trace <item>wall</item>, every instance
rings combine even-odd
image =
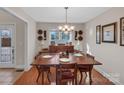
[[[37,30],[40,29],[48,31],[47,32],[47,40],[43,41],[43,45],[41,45],[41,41],[40,43],[36,38],[36,53],[42,49],[40,48],[45,48],[49,47],[50,43],[49,39],[50,41],[49,32],[51,30],[55,30],[59,27],[58,26],[62,25],[62,23],[39,23],[41,22],[37,23]],[[75,31],[83,30],[84,28],[83,24],[70,24],[75,26]],[[72,42],[75,46],[77,44],[77,40],[76,42],[74,36],[75,34],[73,30],[72,35],[73,33],[72,37],[73,35],[72,40]],[[80,42],[80,43],[82,46],[83,42]],[[82,51],[82,47],[81,45],[80,48]],[[37,33],[37,32],[36,31],[36,33]],[[37,35],[38,37],[38,34]]]
[[[85,41],[84,39],[85,44],[84,48],[85,52],[88,52],[94,55],[96,59],[97,60],[103,63],[103,65],[101,66],[97,66],[97,69],[110,77],[109,78],[113,79],[112,80],[116,82],[116,84],[124,84],[124,76],[123,72],[124,64],[124,47],[123,47],[119,45],[120,39],[120,38],[119,21],[121,17],[124,17],[124,8],[111,8],[111,9],[99,16],[98,16],[94,19],[90,21],[85,24]],[[113,43],[106,43],[96,44],[96,25],[103,25],[108,24],[113,22],[118,22],[117,25],[117,43],[111,44]]]
[[[25,36],[25,31],[26,23],[23,21],[19,19],[14,16],[13,16],[9,13],[5,11],[2,9],[0,9],[0,24],[15,24],[16,28],[15,26],[16,30],[16,33],[15,31],[16,35],[14,36],[16,36],[16,40],[14,40],[16,45],[16,58],[15,67],[17,68],[19,68],[22,67],[20,68],[24,67],[25,63],[25,55],[24,57],[25,51],[25,38],[24,34]],[[6,67],[5,65],[4,67]]]
[[[25,69],[26,71],[29,70],[31,66],[30,65],[33,61],[34,60],[35,52],[35,46],[36,48],[35,44],[36,36],[36,31],[35,33],[36,29],[36,23],[34,19],[33,19],[22,10],[21,8],[17,7],[4,7],[3,9],[7,11],[13,15],[19,18],[27,23],[27,27],[25,33],[26,36],[25,41],[26,46],[25,47],[25,61],[26,65],[25,63]]]

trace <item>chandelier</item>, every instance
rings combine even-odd
[[[62,31],[66,33],[67,33],[74,30],[74,26],[69,25],[67,22],[68,21],[67,18],[67,11],[68,7],[65,7],[65,24],[61,26],[58,27],[60,31]]]

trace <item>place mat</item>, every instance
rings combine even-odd
[[[74,56],[79,56],[77,57],[83,56],[83,55],[79,53],[75,53]]]
[[[69,62],[71,60],[68,58],[60,58],[59,60],[62,62]]]
[[[41,57],[45,58],[51,58],[53,56],[49,55],[45,55]]]

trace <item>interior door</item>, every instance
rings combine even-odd
[[[13,24],[2,24],[4,25],[0,24],[0,67],[6,67],[4,68],[8,67],[6,68],[10,67],[14,67],[15,62],[14,61],[14,39],[15,25]]]

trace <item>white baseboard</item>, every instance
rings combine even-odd
[[[111,75],[107,73],[102,69],[99,67],[95,67],[95,69],[105,77],[111,81],[115,84],[118,85],[122,85],[121,82],[120,82],[112,77]]]
[[[31,70],[29,69],[33,66],[28,65],[30,66],[20,65],[16,65],[15,68],[18,69],[24,69],[24,71],[26,71]]]
[[[23,70],[25,71],[29,71],[30,70],[32,66],[28,66]]]
[[[17,65],[16,64],[15,69],[24,69],[25,67],[25,65]]]

